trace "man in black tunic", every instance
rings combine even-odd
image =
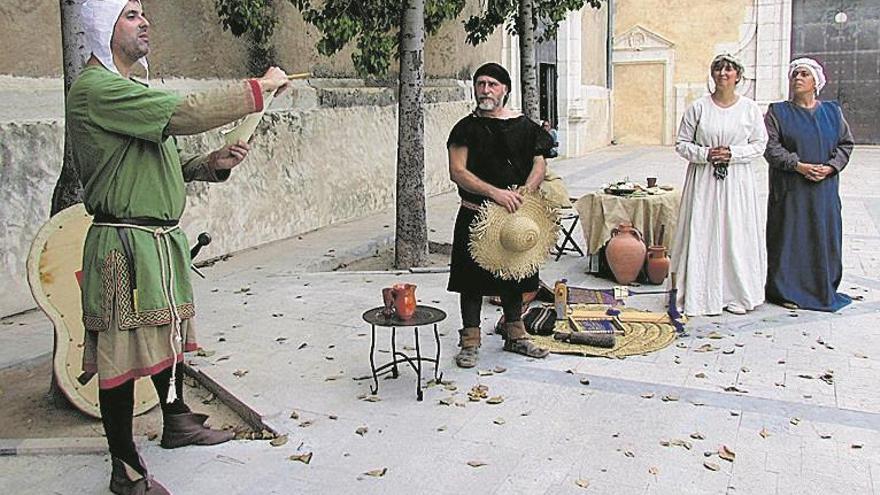
[[[488,62],[475,72],[473,80],[477,106],[473,113],[460,120],[451,131],[447,144],[451,180],[457,184],[461,202],[455,225],[448,290],[460,293],[460,305],[463,324],[456,363],[459,367],[468,368],[475,366],[481,341],[480,323],[483,296],[500,296],[505,318],[503,329],[504,350],[542,359],[549,352],[531,342],[521,319],[523,292],[538,290],[538,273],[520,280],[503,280],[478,265],[471,256],[468,247],[470,227],[483,201],[494,201],[513,214],[524,200],[517,187],[536,192],[544,178],[546,165],[544,157],[550,153],[552,142],[551,136],[533,121],[506,108],[511,86],[510,76],[502,66]]]

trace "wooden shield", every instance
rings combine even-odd
[[[32,244],[27,261],[27,276],[33,297],[54,325],[55,343],[53,369],[59,387],[73,405],[90,416],[97,418],[101,417],[98,400],[98,376],[83,375],[82,362],[84,342],[81,295],[78,279],[81,275],[83,246],[92,219],[81,203],[60,212],[48,220],[39,230]],[[140,378],[135,383],[134,415],[142,414],[157,405],[158,397],[149,378]]]

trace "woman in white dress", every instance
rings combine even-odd
[[[736,93],[736,88],[743,75],[743,64],[729,54],[716,56],[711,65],[711,75],[715,87],[711,94],[696,100],[687,110],[680,125],[676,145],[676,152],[689,162],[681,203],[672,256],[672,269],[675,273],[680,305],[688,316],[719,315],[723,309],[734,314],[744,314],[763,302],[767,262],[763,230],[764,222],[758,206],[758,197],[752,161],[763,154],[768,138],[761,111],[755,102]]]

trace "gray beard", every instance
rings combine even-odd
[[[480,110],[485,111],[491,111],[496,109],[498,105],[494,100],[490,99],[484,99],[479,101],[477,106]]]

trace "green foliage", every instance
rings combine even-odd
[[[278,21],[276,12],[274,8],[274,0],[215,0],[215,6],[224,29],[230,31],[237,37],[246,36],[249,42],[249,71],[253,74],[262,74],[269,66],[274,65],[275,52],[272,37]]]
[[[335,54],[354,40],[357,46],[351,58],[359,75],[383,76],[387,73],[392,60],[398,54],[402,7],[402,2],[398,0],[325,0],[317,8],[311,0],[290,0],[301,12],[305,21],[319,29],[322,37],[317,44],[318,53],[328,56]],[[453,18],[459,14],[464,6],[466,0],[426,0],[425,13],[425,26],[428,34],[433,34],[445,20]]]
[[[475,46],[487,40],[497,27],[507,23],[507,29],[510,34],[519,34],[520,19],[518,13],[519,2],[524,0],[486,0],[485,7],[478,16],[472,16],[464,22],[468,42]],[[544,31],[537,37],[537,41],[544,41],[555,38],[559,24],[565,17],[567,12],[579,10],[587,5],[597,9],[601,7],[602,0],[532,0],[534,16],[531,21],[533,28],[538,29],[538,19],[543,20]]]

